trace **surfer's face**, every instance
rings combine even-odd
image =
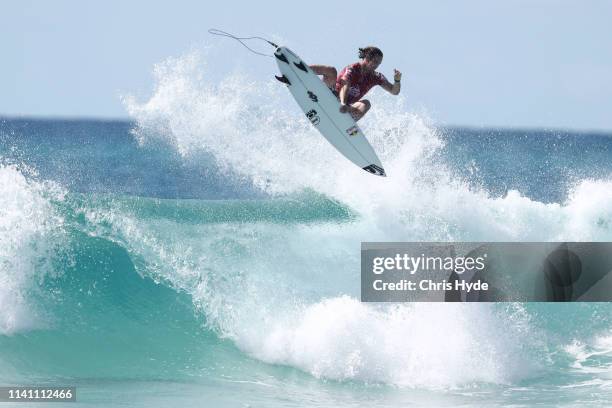
[[[381,63],[383,58],[382,56],[378,55],[371,59],[365,59],[363,65],[368,71],[372,71],[376,70]]]

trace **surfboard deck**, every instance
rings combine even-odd
[[[275,52],[276,60],[282,76],[276,78],[288,86],[290,92],[306,116],[310,121],[328,141],[334,147],[349,160],[364,170],[375,175],[386,177],[386,174],[379,159],[363,133],[349,113],[343,113],[339,112],[340,104],[337,98],[321,79],[317,76],[299,56],[286,47],[278,47]]]

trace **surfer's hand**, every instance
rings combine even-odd
[[[394,81],[399,82],[401,79],[402,73],[396,69],[394,69]]]
[[[345,113],[349,111],[349,105],[343,104],[342,103],[339,110],[341,113]]]

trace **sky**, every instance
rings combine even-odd
[[[341,68],[356,61],[357,47],[373,44],[384,50],[384,60],[379,70],[391,78],[394,67],[403,72],[402,91],[409,109],[425,113],[437,124],[479,127],[525,127],[612,130],[612,0],[514,0],[324,1],[172,1],[24,1],[2,0],[0,19],[0,116],[24,116],[110,118],[128,118],[120,96],[130,94],[145,99],[153,90],[153,66],[171,57],[178,57],[194,49],[206,50],[209,79],[214,82],[236,68],[262,81],[269,81],[278,71],[274,60],[256,57],[234,41],[210,35],[207,30],[213,27],[244,36],[259,35],[279,41],[299,54],[307,63],[327,64]]]

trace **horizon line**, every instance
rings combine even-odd
[[[470,130],[476,131],[481,130],[524,131],[564,132],[573,133],[598,134],[612,135],[612,129],[588,128],[567,128],[551,126],[535,126],[521,125],[517,126],[497,125],[452,124],[447,124],[441,123],[432,125],[436,128],[446,128]],[[0,114],[0,121],[9,120],[51,121],[56,120],[60,121],[105,122],[122,122],[126,123],[133,122],[137,121],[129,117],[97,116],[47,115],[34,115],[26,114],[10,115]]]

